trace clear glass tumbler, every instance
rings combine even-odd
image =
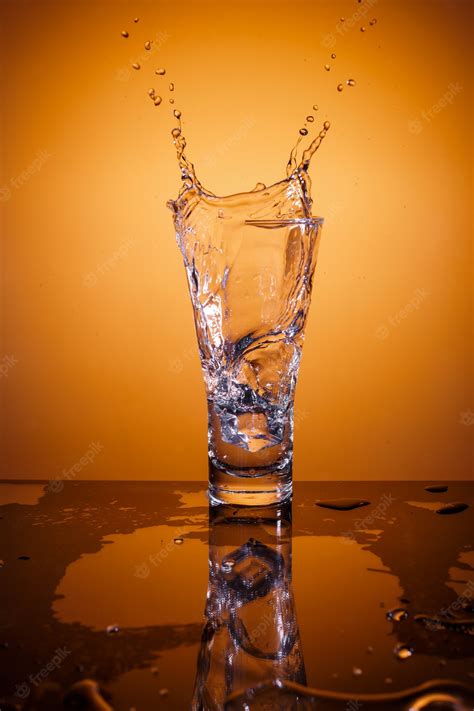
[[[186,268],[208,401],[208,425],[209,485],[211,502],[239,505],[265,505],[288,500],[292,490],[293,404],[322,223],[322,218],[297,218],[274,220],[244,219],[239,211],[235,215],[229,209],[212,212],[201,224],[197,218],[191,228],[176,230]]]

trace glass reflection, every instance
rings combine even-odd
[[[276,679],[307,684],[295,608],[291,577],[291,505],[246,509],[220,505],[210,508],[209,557],[209,578],[205,614],[192,708],[210,710],[222,708],[226,698],[234,691],[256,686],[270,679]]]

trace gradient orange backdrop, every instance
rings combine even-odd
[[[3,157],[0,196],[3,219],[1,388],[2,392],[2,477],[20,479],[70,477],[81,479],[202,479],[206,477],[206,408],[187,286],[166,200],[177,195],[180,182],[172,144],[168,81],[175,82],[176,107],[182,110],[189,154],[204,185],[223,195],[282,178],[289,152],[304,118],[317,103],[315,130],[328,118],[333,125],[312,166],[314,213],[326,217],[297,395],[295,479],[463,479],[471,477],[474,406],[472,387],[472,5],[471,1],[294,1],[164,2],[2,0],[2,129]],[[146,95],[152,85],[165,100],[155,108]],[[356,86],[337,93],[336,84],[354,77]],[[155,40],[151,53],[142,48],[146,39]],[[168,69],[165,78],[153,74],[160,65]],[[355,22],[341,31],[340,16]],[[139,73],[130,68],[134,60],[143,64]]]

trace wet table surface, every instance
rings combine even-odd
[[[204,482],[53,482],[45,483],[0,483],[0,709],[112,708],[118,711],[164,709],[316,708],[321,709],[472,709],[474,676],[474,619],[473,486],[469,482],[449,483],[447,491],[426,491],[431,482],[297,482],[291,506],[252,510],[227,507],[209,509]],[[335,510],[316,503],[350,498],[366,505],[348,510]],[[106,702],[89,687],[66,695],[73,685],[86,678],[98,683]],[[468,504],[447,513],[437,513],[449,503]],[[405,694],[407,690],[426,684],[425,691]]]

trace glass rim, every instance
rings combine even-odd
[[[270,219],[250,219],[244,220],[245,224],[251,225],[262,226],[266,225],[274,227],[302,224],[306,226],[321,226],[324,222],[324,218],[317,216],[312,216],[308,217],[292,218]]]

